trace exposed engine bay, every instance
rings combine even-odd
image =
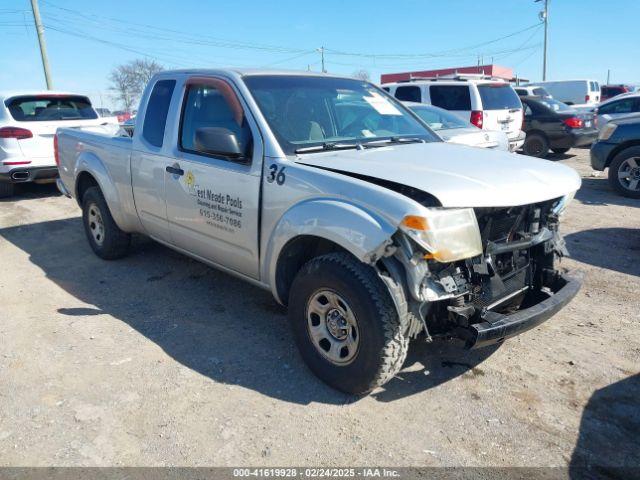
[[[554,267],[554,260],[567,254],[564,241],[558,232],[558,206],[561,199],[555,199],[544,202],[516,207],[474,209],[480,230],[484,254],[471,258],[451,263],[442,263],[429,258],[412,240],[402,235],[395,239],[399,247],[394,256],[403,264],[409,277],[407,284],[413,301],[409,301],[409,319],[408,334],[413,337],[423,334],[429,339],[436,337],[457,337],[468,343],[474,341],[474,325],[489,322],[537,304],[554,294],[554,283],[558,274]]]

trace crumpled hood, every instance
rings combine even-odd
[[[438,142],[422,144],[407,144],[361,150],[347,150],[300,155],[295,161],[303,164],[391,181],[418,189],[435,196],[444,207],[490,207],[513,206],[535,203],[563,196],[580,188],[581,180],[576,171],[569,167],[549,161],[512,153]]]

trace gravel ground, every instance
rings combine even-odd
[[[563,229],[572,257],[562,265],[586,271],[585,286],[569,306],[545,324],[498,347],[470,353],[440,345],[414,344],[401,375],[365,399],[345,396],[323,385],[305,368],[293,344],[283,311],[267,293],[142,238],[136,240],[131,256],[115,262],[103,262],[92,253],[84,237],[77,204],[57,194],[52,186],[28,186],[17,196],[0,204],[0,466],[113,466],[136,465],[236,466],[240,465],[551,466],[581,465],[584,461],[604,465],[640,465],[640,329],[640,201],[623,198],[609,190],[605,176],[592,176],[587,150],[574,150],[556,159],[580,171],[584,185],[566,214]]]

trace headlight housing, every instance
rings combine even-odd
[[[474,210],[470,208],[429,208],[425,216],[408,215],[403,220],[399,227],[421,246],[429,252],[430,257],[440,262],[451,262],[480,255],[483,251],[479,228]]]
[[[609,122],[603,127],[598,136],[598,140],[607,140],[612,136],[615,131],[617,127],[617,125],[613,123]]]

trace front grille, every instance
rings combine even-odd
[[[478,294],[473,303],[477,307],[481,309],[487,308],[503,299],[508,298],[515,293],[521,291],[530,284],[531,274],[531,269],[528,264],[527,266],[504,278],[496,277],[485,279],[480,287]]]
[[[529,248],[519,248],[514,244],[514,248],[498,253],[487,255],[486,260],[490,267],[488,273],[475,276],[475,284],[473,304],[480,309],[499,307],[502,301],[506,305],[512,304],[506,300],[522,298],[517,294],[532,285],[532,275],[531,252]],[[539,232],[545,225],[548,213],[555,200],[552,201],[513,207],[491,208],[479,208],[475,209],[485,253],[497,251],[496,249],[486,250],[489,244],[502,245],[526,239]]]

